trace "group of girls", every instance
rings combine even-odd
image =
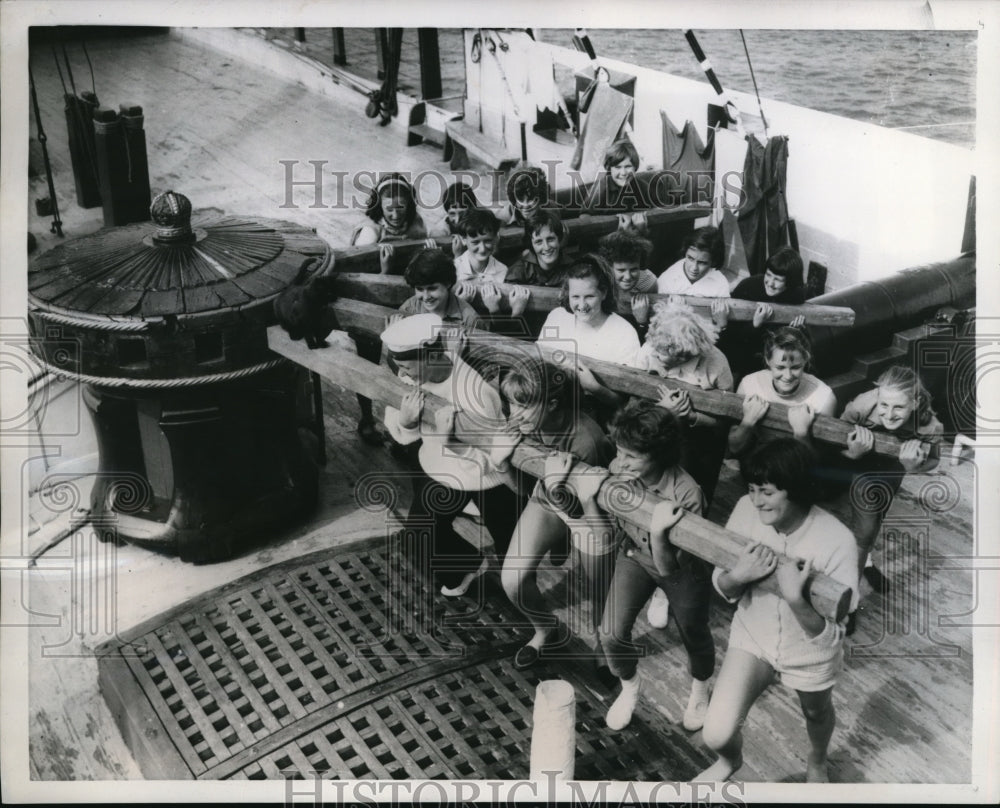
[[[566,646],[569,632],[550,612],[536,580],[544,557],[558,564],[571,552],[590,610],[595,659],[621,682],[621,691],[607,714],[608,727],[621,730],[630,719],[639,695],[638,654],[630,635],[637,615],[652,595],[651,624],[663,628],[672,615],[688,656],[692,687],[682,723],[691,731],[703,728],[703,740],[719,757],[701,778],[726,779],[742,765],[740,729],[753,703],[777,674],[798,693],[810,745],[807,780],[827,779],[826,756],[835,721],[831,693],[842,659],[847,626],[816,613],[802,592],[812,571],[824,573],[852,589],[857,606],[858,579],[889,502],[878,513],[853,506],[851,530],[818,505],[820,492],[848,491],[859,476],[873,470],[896,491],[905,473],[934,467],[943,431],[919,377],[907,367],[889,368],[872,389],[848,403],[839,417],[854,425],[844,449],[818,458],[810,430],[817,415],[835,416],[839,405],[830,387],[808,371],[812,347],[800,319],[788,327],[769,326],[773,303],[804,301],[801,258],[786,247],[769,258],[765,275],[739,283],[732,295],[759,302],[752,322],[743,325],[733,363],[725,352],[730,288],[721,272],[725,250],[719,230],[707,226],[690,235],[681,259],[658,276],[646,267],[651,244],[631,225],[604,238],[598,254],[572,255],[559,216],[525,199],[541,180],[529,172],[521,188],[512,182],[510,218],[525,225],[526,250],[509,269],[493,257],[500,220],[487,210],[482,216],[471,191],[450,188],[445,225],[452,236],[455,273],[448,272],[447,256],[428,245],[406,272],[420,297],[406,313],[429,312],[443,304],[418,288],[453,283],[453,293],[468,301],[475,292],[492,312],[500,282],[561,288],[561,305],[548,313],[538,341],[568,350],[577,360],[570,366],[515,367],[499,378],[500,407],[507,421],[501,437],[511,447],[525,437],[554,451],[552,465],[580,462],[635,481],[664,500],[646,534],[605,514],[596,504],[601,472],[578,484],[575,499],[550,491],[542,477],[516,499],[517,525],[496,542],[504,590],[534,629],[513,662],[522,669]],[[748,489],[725,525],[750,539],[732,570],[715,569],[670,544],[670,530],[684,511],[702,514],[708,511],[726,450],[738,460]],[[370,215],[372,226],[358,229],[356,244],[424,236],[426,232],[404,179],[380,182]],[[602,383],[591,367],[592,359],[633,367],[663,378],[658,402],[631,400]],[[727,652],[712,692],[708,687],[715,670],[715,650],[708,624],[712,590],[737,605]],[[733,391],[743,396],[742,417],[735,424],[696,410],[687,391],[672,380],[706,390]],[[651,305],[649,293],[713,296],[710,320],[674,298]],[[898,459],[872,458],[875,431],[905,439]],[[764,426],[771,404],[787,406],[788,429],[783,436]],[[480,565],[441,592],[461,596],[485,566]],[[756,586],[773,573],[781,596]],[[503,468],[503,451],[490,459],[494,470]],[[511,312],[528,298],[511,295]],[[485,524],[497,523],[498,514],[482,513]],[[463,307],[454,303],[451,316],[462,320]],[[884,591],[884,578],[866,575]]]

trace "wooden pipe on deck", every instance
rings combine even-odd
[[[334,284],[335,292],[340,296],[396,308],[413,295],[413,289],[400,276],[351,273],[338,275]],[[848,327],[854,324],[854,312],[851,308],[819,305],[807,303],[802,305],[770,304],[774,313],[768,322],[772,324],[788,324],[798,315],[804,315],[806,324],[834,327]],[[546,313],[560,306],[560,288],[523,285],[531,294],[525,311],[536,313]],[[724,297],[729,302],[729,320],[752,322],[758,302]],[[712,304],[717,298],[688,295],[677,295],[687,304],[705,316],[710,316]],[[651,293],[647,295],[651,305],[661,301],[665,302],[675,296]],[[499,286],[506,301],[513,284],[504,283]],[[476,310],[485,311],[480,302]]]
[[[279,326],[268,328],[269,347],[277,353],[347,389],[398,408],[403,397],[413,389],[384,368],[341,349],[333,348],[310,349],[300,342],[293,342]],[[670,532],[671,543],[717,566],[731,568],[747,539],[694,514],[686,513]],[[611,478],[602,483],[596,502],[607,512],[644,530],[649,530],[652,511],[663,499],[634,481]],[[839,621],[846,615],[852,594],[851,589],[821,573],[815,573],[807,583],[807,596],[818,613],[827,618]],[[534,476],[543,477],[545,457],[551,453],[542,447],[522,444],[516,447],[511,458],[512,465]],[[443,399],[427,392],[421,418],[421,425],[432,430],[436,427],[435,414],[439,408],[450,405]],[[781,595],[775,576],[771,575],[755,584],[763,589]],[[577,460],[572,472],[586,473],[591,467]],[[459,415],[456,419],[456,439],[463,438]],[[467,442],[476,442],[474,433]]]
[[[563,221],[569,242],[575,244],[592,241],[619,229],[619,219],[616,214],[608,215],[585,215]],[[370,244],[359,246],[344,247],[334,251],[335,264],[339,272],[359,273],[380,273],[379,255],[381,244]],[[644,211],[648,227],[655,228],[676,223],[691,222],[711,213],[710,206],[687,204],[669,208],[657,208]],[[496,250],[501,253],[518,250],[524,246],[524,228],[520,226],[507,226],[500,229]],[[424,248],[426,239],[407,239],[391,242],[394,249],[394,266],[404,268],[412,255]],[[450,254],[452,235],[433,237],[438,246]],[[553,212],[560,212],[556,206]]]
[[[586,358],[582,361],[605,386],[619,393],[637,396],[655,401],[660,399],[658,388],[661,384],[688,392],[694,409],[706,414],[738,422],[742,417],[743,396],[719,390],[707,390],[672,379],[666,379],[640,370],[609,362]],[[547,340],[530,342],[481,330],[467,331],[469,356],[473,362],[512,364],[523,364],[543,358],[558,365],[567,365],[575,370],[575,347],[568,341]],[[342,329],[376,337],[384,330],[388,316],[399,313],[394,309],[354,300],[337,299],[331,306]],[[832,416],[817,415],[812,425],[812,435],[817,441],[845,449],[853,425]],[[787,405],[771,402],[760,427],[791,435]],[[873,453],[887,457],[898,457],[902,441],[890,434],[875,431]]]

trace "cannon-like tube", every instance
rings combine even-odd
[[[935,310],[942,307],[969,308],[975,306],[976,290],[975,253],[946,262],[917,267],[877,281],[865,282],[810,299],[809,303],[852,308],[855,313],[854,326],[849,329],[815,326],[810,328],[813,344],[816,371],[820,377],[845,370],[843,363],[857,356],[888,344],[895,333],[920,324]]]

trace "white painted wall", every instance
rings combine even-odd
[[[790,138],[787,191],[790,215],[796,220],[805,261],[816,260],[828,266],[830,288],[887,276],[911,266],[954,258],[960,253],[970,178],[973,172],[975,151],[923,137],[766,99],[762,102],[770,134],[783,134]],[[603,65],[637,75],[634,142],[646,167],[662,168],[660,109],[665,110],[676,128],[692,119],[704,138],[706,105],[718,101],[709,83],[676,77],[610,59],[599,59]],[[577,70],[589,62],[585,54],[546,44],[555,60]],[[754,97],[740,93],[731,94],[740,108],[755,113],[758,105]],[[716,170],[732,170],[733,165],[719,165]]]

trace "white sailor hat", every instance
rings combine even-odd
[[[422,313],[402,318],[389,325],[381,334],[381,340],[389,352],[395,355],[414,353],[433,342],[438,338],[444,321],[439,315],[431,313]]]

